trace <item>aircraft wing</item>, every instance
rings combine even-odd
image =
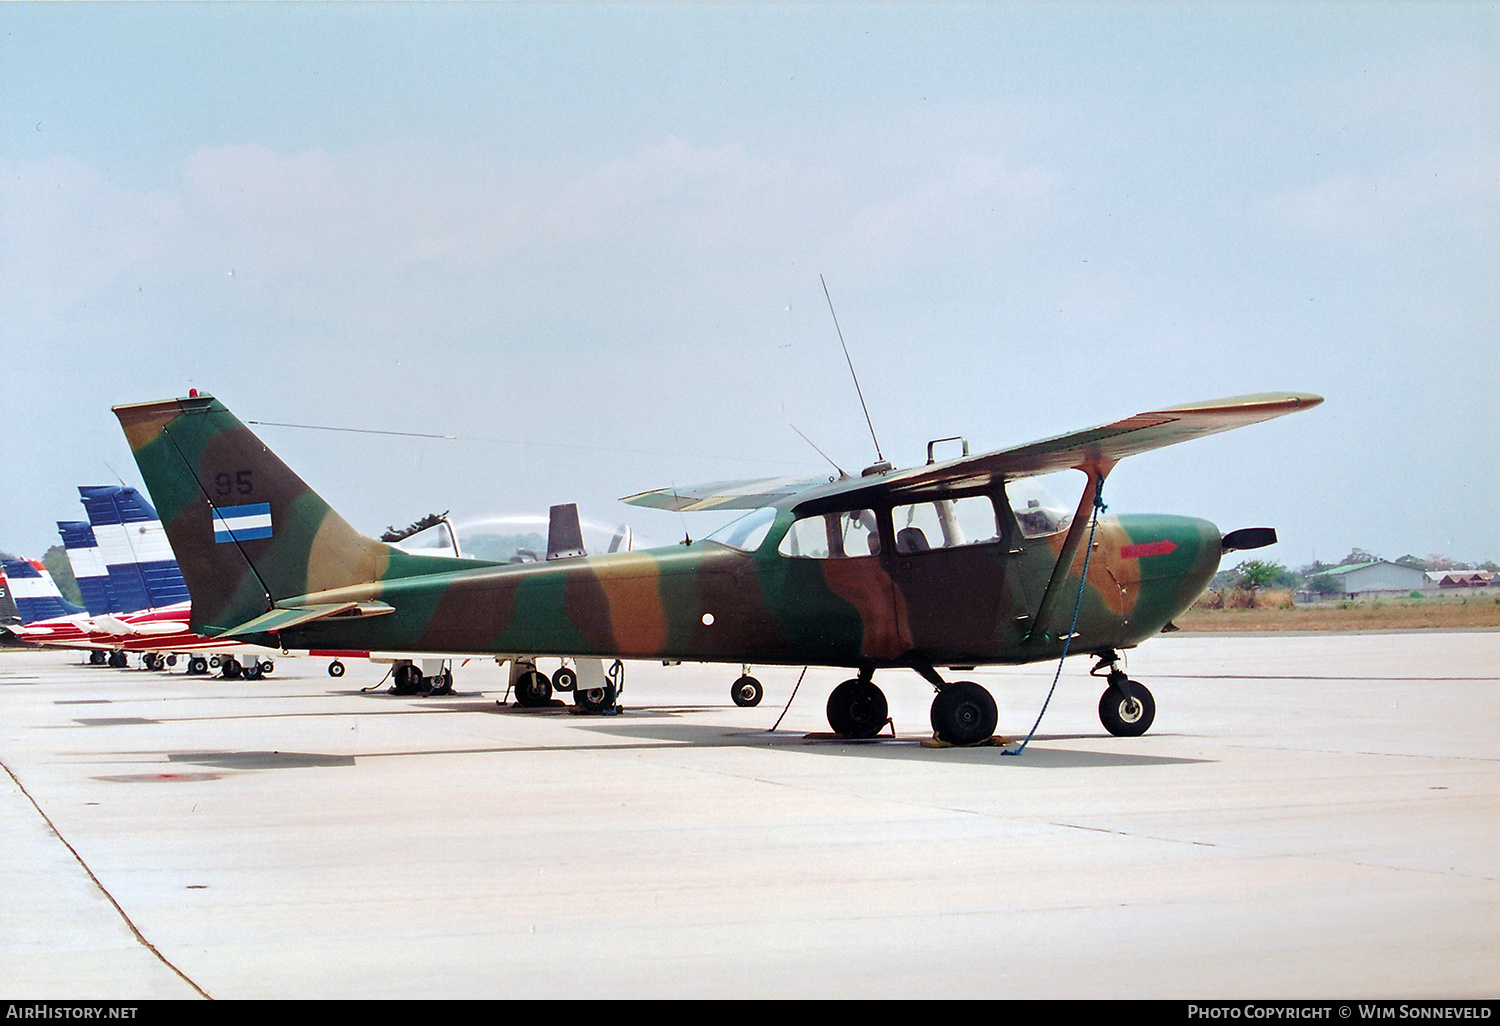
[[[1110,464],[1131,455],[1311,408],[1324,401],[1321,396],[1289,393],[1270,393],[1199,402],[1149,411],[1108,424],[1004,450],[860,478],[847,478],[831,482],[820,479],[798,481],[789,478],[720,483],[684,489],[664,489],[632,496],[622,501],[672,510],[750,509],[801,496],[798,507],[837,496],[843,501],[852,493],[886,494],[916,491],[935,486],[958,488],[1082,467],[1092,464]]]
[[[782,477],[718,482],[685,488],[668,488],[649,491],[622,498],[622,502],[639,506],[674,511],[695,511],[717,509],[736,509],[751,510],[771,505],[798,494],[829,483],[829,478],[804,478]]]

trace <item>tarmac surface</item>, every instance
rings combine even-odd
[[[829,738],[822,706],[841,671],[760,668],[766,700],[745,710],[728,699],[738,667],[630,663],[617,717],[504,707],[506,671],[483,659],[456,668],[456,696],[402,699],[375,689],[386,668],[357,660],[336,680],[320,658],[279,658],[274,676],[255,682],[86,666],[76,653],[0,650],[0,996],[14,999],[691,997],[1307,999],[1496,998],[1500,979],[1500,631],[1163,637],[1130,654],[1129,672],[1156,695],[1157,722],[1144,738],[1111,738],[1099,725],[1087,658],[1070,659],[1035,738],[1018,758],[995,748],[928,748],[930,688],[908,670],[876,674],[891,703],[894,737],[859,744]],[[1056,665],[964,672],[997,694],[1003,732],[1023,738],[1043,705]]]

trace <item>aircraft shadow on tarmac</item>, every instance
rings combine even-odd
[[[892,738],[853,742],[831,737],[784,732],[727,732],[717,725],[657,724],[594,725],[587,728],[624,743],[608,744],[516,746],[339,754],[283,751],[192,751],[167,753],[168,763],[197,765],[222,770],[298,769],[316,767],[351,767],[366,759],[466,755],[489,757],[541,753],[727,747],[792,749],[835,757],[911,761],[939,764],[1013,764],[1052,769],[1162,766],[1212,762],[1208,759],[1157,756],[1115,751],[1088,751],[1048,749],[1045,742],[1093,737],[1089,735],[1039,735],[1020,758],[1007,758],[1000,747],[938,748],[924,746],[918,738]],[[146,774],[139,779],[156,779],[160,774]]]

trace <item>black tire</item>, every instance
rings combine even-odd
[[[109,654],[107,661],[108,665],[113,668],[124,668],[127,664],[127,659],[126,654],[122,651],[114,651]]]
[[[204,657],[198,656],[194,656],[189,658],[188,669],[189,675],[201,675],[206,673],[208,669],[208,662]]]
[[[617,694],[615,687],[611,684],[601,688],[587,689],[578,688],[574,693],[574,702],[577,709],[584,712],[593,713],[600,713],[613,708],[616,702]]]
[[[565,693],[574,691],[578,681],[578,675],[574,669],[567,667],[562,667],[551,677],[552,690]]]
[[[976,745],[993,738],[998,720],[998,709],[992,696],[984,687],[972,682],[956,682],[943,687],[934,698],[930,713],[931,724],[938,739],[946,743],[958,746]]]
[[[1102,724],[1111,735],[1123,737],[1137,737],[1147,732],[1154,720],[1155,711],[1154,698],[1146,687],[1134,681],[1129,681],[1129,699],[1118,689],[1113,686],[1107,689],[1101,697],[1099,705],[1099,716]]]
[[[222,660],[220,665],[223,678],[233,680],[239,679],[243,676],[244,670],[240,663],[235,659],[231,657]]]
[[[275,668],[273,660],[266,660],[260,663],[260,667],[262,675],[267,676],[273,674]]]
[[[345,666],[340,660],[334,660],[329,665],[327,671],[330,677],[338,678],[343,676],[345,672]]]
[[[264,673],[263,665],[258,662],[253,662],[244,667],[244,678],[250,680],[260,680]]]
[[[736,705],[742,707],[753,707],[758,705],[762,699],[764,692],[761,683],[754,677],[747,675],[743,675],[735,681],[731,688],[731,697]]]
[[[97,649],[90,651],[89,660],[90,665],[105,665],[107,661],[108,657],[107,653],[102,650]]]
[[[418,694],[422,689],[422,675],[420,669],[411,663],[400,663],[393,669],[393,685],[391,690],[393,694],[403,695]]]
[[[827,707],[828,722],[834,731],[845,738],[866,739],[875,737],[888,720],[888,704],[883,692],[871,682],[852,679],[839,684],[829,696]]]
[[[517,703],[524,707],[539,707],[548,704],[551,699],[552,687],[550,678],[532,669],[520,675],[515,680],[514,691]]]

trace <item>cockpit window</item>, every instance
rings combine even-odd
[[[710,534],[705,540],[711,540],[747,552],[755,551],[764,540],[776,517],[777,509],[770,507],[762,507],[733,521]]]
[[[1031,479],[1021,479],[1006,483],[1006,492],[1023,538],[1035,538],[1052,534],[1065,530],[1071,523],[1074,513],[1057,500],[1051,493]]]
[[[779,546],[779,550],[783,555],[807,558],[836,558],[878,555],[881,548],[877,522],[873,512],[867,509],[805,517],[794,522]]]
[[[999,535],[994,506],[988,496],[973,496],[959,499],[943,499],[895,507],[892,511],[896,550],[903,555],[936,549],[997,542]]]

